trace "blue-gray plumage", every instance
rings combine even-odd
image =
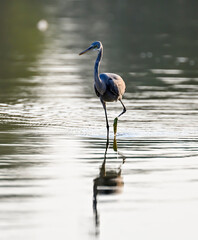
[[[117,126],[117,122],[118,118],[119,117],[126,112],[126,109],[122,101],[122,97],[125,91],[125,83],[122,78],[118,75],[113,73],[103,73],[99,75],[99,68],[100,62],[102,58],[103,52],[103,47],[101,42],[100,41],[96,41],[91,44],[90,47],[80,53],[79,55],[81,55],[89,51],[90,50],[96,50],[98,51],[98,55],[95,63],[94,72],[94,80],[95,80],[94,84],[94,88],[97,96],[99,97],[104,109],[105,113],[107,128],[107,136],[109,139],[109,127],[106,108],[106,102],[111,102],[119,100],[121,103],[123,107],[123,111],[121,112],[117,118],[114,119],[114,133],[116,136]]]

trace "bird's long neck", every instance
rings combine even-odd
[[[98,54],[95,64],[94,71],[94,75],[95,85],[98,92],[102,95],[104,94],[102,93],[104,93],[106,89],[106,85],[102,81],[99,76],[99,70],[100,62],[102,58],[103,52],[103,48],[101,47]]]

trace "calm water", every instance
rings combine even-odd
[[[144,4],[131,1],[101,1],[97,3],[88,0],[82,1],[59,1],[55,4],[51,1],[23,1],[0,2],[0,186],[0,234],[2,240],[21,239],[140,239],[197,239],[198,195],[198,137],[197,133],[198,111],[198,59],[197,55],[198,43],[198,30],[197,3],[189,1],[167,1],[165,5],[144,1]],[[104,113],[100,102],[93,91],[93,67],[96,56],[96,52],[81,56],[77,54],[95,40],[103,41],[104,55],[100,72],[114,72],[120,74],[126,82],[127,90],[123,100],[128,110],[118,121],[117,143],[113,139],[113,128],[111,127],[111,140],[106,150],[106,133]],[[111,103],[107,106],[110,123],[112,127],[113,120],[122,110],[120,103]],[[37,24],[42,18],[46,21],[41,27]]]

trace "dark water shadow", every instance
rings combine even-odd
[[[108,169],[106,165],[108,148],[109,148],[109,140],[107,137],[106,145],[103,162],[99,170],[99,175],[93,181],[93,208],[95,220],[95,228],[96,226],[95,234],[98,235],[100,234],[100,228],[99,230],[100,224],[100,219],[97,206],[98,206],[98,195],[111,195],[121,193],[124,184],[122,176],[122,166],[125,162],[126,157],[119,151],[118,151],[116,138],[114,138],[113,145],[113,149],[122,159],[122,161],[119,166],[120,167]]]

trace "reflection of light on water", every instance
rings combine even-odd
[[[43,32],[47,30],[48,28],[48,22],[45,20],[44,19],[40,20],[37,24],[38,31],[39,30]]]
[[[194,78],[182,77],[158,77],[156,78],[170,84],[172,83],[172,84],[184,82],[190,81],[194,80],[192,81],[198,81],[198,78]],[[195,87],[194,84],[193,87]]]
[[[187,57],[177,57],[176,60],[178,63],[185,63],[189,61],[189,58]]]
[[[150,69],[151,72],[155,74],[182,74],[183,72],[183,70],[177,69]]]

